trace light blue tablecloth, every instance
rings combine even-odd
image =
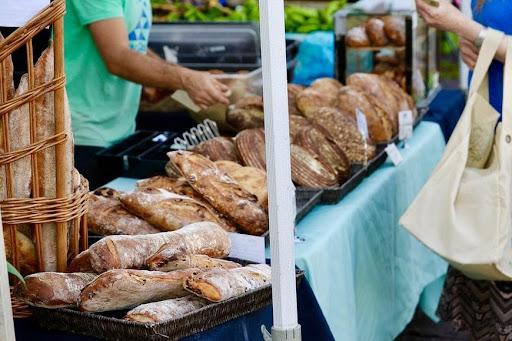
[[[296,264],[303,269],[334,335],[337,340],[350,341],[360,340],[369,341],[392,340],[403,330],[411,319],[419,302],[426,314],[434,318],[441,291],[447,264],[396,224],[400,217],[426,181],[442,154],[445,144],[439,125],[423,121],[415,130],[413,139],[409,141],[410,149],[401,150],[405,161],[396,168],[389,161],[367,179],[337,205],[322,205],[315,208],[301,221],[297,228],[299,236],[305,238],[305,242],[296,245]],[[119,178],[106,185],[117,189],[126,191],[134,188],[135,179]]]
[[[401,150],[405,161],[396,168],[388,161],[339,203],[333,206],[323,205],[315,207],[298,225],[296,233],[307,241],[296,245],[296,264],[304,270],[334,335],[337,340],[362,340],[366,341],[393,340],[406,326],[412,318],[421,294],[429,284],[434,283],[423,295],[424,311],[433,318],[442,289],[443,277],[447,269],[447,264],[410,235],[407,231],[398,226],[398,220],[425,182],[440,158],[446,144],[438,124],[422,122],[415,131],[413,139],[409,141],[410,148]]]

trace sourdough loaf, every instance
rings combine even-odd
[[[241,132],[237,135],[235,140],[240,155],[244,165],[262,169],[262,170],[266,170],[266,159],[265,138],[265,134],[263,130],[259,129],[249,129]]]
[[[243,167],[227,174],[244,189],[250,193],[256,196],[259,203],[268,211],[268,196],[267,179],[267,175],[265,171],[258,168],[250,167]]]
[[[404,21],[394,17],[390,16],[382,17],[382,21],[384,22],[384,30],[389,39],[394,45],[399,46],[405,46],[405,32]]]
[[[129,311],[123,319],[135,322],[148,323],[155,323],[178,318],[186,314],[201,308],[207,305],[209,301],[193,295],[183,297],[145,304],[139,306]]]
[[[301,85],[288,83],[290,84],[287,85],[288,91],[288,105],[289,115],[296,115],[301,116],[301,114],[297,107],[296,102],[296,98],[297,94],[305,89],[305,87]]]
[[[364,27],[355,27],[347,31],[346,38],[346,46],[351,47],[367,47],[371,45],[371,43],[366,31]]]
[[[365,26],[366,28],[366,32],[371,42],[375,46],[386,46],[389,42],[388,38],[384,30],[385,25],[383,21],[377,18],[372,18],[367,21]]]
[[[308,88],[298,94],[296,98],[298,108],[305,117],[309,119],[313,118],[318,108],[323,107],[328,107],[333,106],[335,101],[335,97],[330,96],[327,94],[318,91],[312,88]]]
[[[210,160],[215,161],[224,160],[236,162],[240,163],[240,160],[236,146],[232,139],[227,137],[215,137],[215,138],[202,142],[193,150],[209,158]]]
[[[292,179],[298,186],[317,188],[325,188],[336,187],[338,184],[338,179],[336,171],[326,163],[315,158],[315,155],[304,148],[293,143],[290,147],[291,153],[291,167]]]
[[[334,102],[339,89],[344,85],[335,79],[329,78],[318,78],[310,85],[310,89],[312,89],[328,97],[331,101],[332,104],[333,100]]]
[[[297,133],[304,127],[309,126],[312,124],[309,120],[303,117],[299,116],[291,116],[289,117],[290,133],[290,141],[294,141],[295,138]]]

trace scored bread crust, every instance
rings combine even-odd
[[[133,309],[128,312],[124,319],[135,322],[148,323],[155,323],[177,318],[207,305],[208,301],[199,297],[192,295],[163,301],[144,304]]]
[[[261,129],[248,129],[241,132],[236,136],[235,141],[240,155],[243,162],[245,166],[249,166],[266,170],[266,160],[265,137],[265,132]]]
[[[289,117],[290,133],[290,140],[294,142],[297,133],[304,127],[309,126],[312,124],[309,120],[303,117],[299,116],[291,116]]]
[[[218,161],[222,160],[231,161],[239,163],[240,159],[236,146],[234,142],[231,138],[225,137],[215,137],[215,138],[202,142],[193,149],[203,155],[207,157],[212,161]]]
[[[297,184],[304,187],[319,188],[329,188],[338,186],[338,179],[336,171],[328,164],[321,160],[317,159],[313,153],[298,145],[293,144],[290,146],[291,152],[291,166],[292,180]]]
[[[190,276],[197,275],[201,272],[199,269],[189,269],[166,272],[139,270],[115,269],[104,273],[100,275],[86,286],[81,292],[78,302],[78,307],[81,311],[90,312],[99,312],[134,308],[140,304],[180,297],[187,296],[187,292],[183,287],[183,281]]]
[[[195,254],[177,244],[175,247],[176,252],[172,254],[173,255],[163,261],[159,256],[149,258],[147,262],[148,268],[153,271],[164,271],[166,272],[180,269],[197,268],[203,271],[208,271],[215,268],[223,268],[227,269],[240,267],[241,265],[235,262],[214,258],[201,254]],[[170,251],[171,245],[167,243],[166,248]]]
[[[265,210],[257,201],[256,197],[242,188],[229,176],[219,170],[213,162],[201,155],[185,151],[177,151],[166,154],[180,170],[191,186],[195,189],[221,213],[239,226],[242,231],[254,235],[261,235],[268,230],[268,216]]]
[[[217,269],[189,277],[184,283],[184,288],[196,295],[207,299],[214,302],[222,301],[240,295],[267,285],[271,284],[271,271],[270,266],[263,264],[257,264],[233,269]]]

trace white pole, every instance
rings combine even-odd
[[[294,242],[294,194],[295,188],[291,180],[290,147],[288,109],[287,76],[284,19],[284,0],[260,0],[260,22],[265,122],[267,175],[268,179],[270,235],[271,243],[272,277],[273,314],[272,340],[301,340],[301,335],[297,315]]]
[[[3,229],[0,215],[0,340],[11,341],[15,341],[14,327],[10,295],[10,291],[8,279],[7,267],[4,243]]]

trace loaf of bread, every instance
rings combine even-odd
[[[316,158],[316,155],[304,148],[298,145],[293,144],[290,146],[291,154],[291,175],[293,182],[302,187],[319,188],[330,188],[338,186],[338,177],[336,171],[328,164]]]
[[[235,108],[242,109],[257,109],[263,111],[264,107],[263,102],[263,98],[260,96],[246,96],[240,100],[235,104]]]
[[[399,107],[399,111],[411,110],[413,115],[413,119],[416,119],[417,111],[414,99],[404,90],[398,85],[398,83],[390,79],[382,78],[382,82],[390,88],[397,99]]]
[[[355,120],[342,110],[335,108],[322,108],[318,110],[313,121],[317,124],[325,128],[330,134],[335,142],[343,151],[346,155],[350,163],[363,163],[372,159],[376,156],[376,149],[374,144],[370,140],[365,144],[364,139],[359,131]]]
[[[69,273],[43,272],[30,275],[25,278],[26,286],[19,282],[15,287],[14,294],[19,300],[29,305],[52,309],[70,307],[76,307],[80,294],[83,288],[97,277],[97,274],[85,273]]]
[[[371,45],[371,42],[369,38],[365,29],[366,28],[360,27],[354,27],[347,32],[346,37],[346,46],[351,47],[357,48],[358,47],[367,47]]]
[[[96,272],[101,273],[113,269],[143,269],[146,265],[146,260],[153,255],[163,246],[167,243],[176,243],[184,245],[188,249],[206,251],[203,253],[212,257],[219,258],[225,257],[230,253],[231,243],[226,231],[216,223],[208,222],[202,222],[186,226],[177,231],[135,236],[108,236],[93,244],[89,249],[92,267]]]
[[[249,234],[260,235],[268,230],[268,216],[264,208],[257,202],[257,198],[242,188],[230,177],[219,170],[214,163],[209,160],[202,155],[184,151],[175,151],[167,154],[173,163],[179,168],[181,172],[193,187],[221,213],[239,226],[242,231]]]
[[[124,319],[134,322],[149,323],[155,323],[178,318],[186,314],[201,308],[207,305],[208,301],[199,297],[192,295],[163,301],[144,304],[137,307],[129,311],[128,312]]]
[[[296,98],[297,94],[305,89],[305,87],[301,85],[288,83],[290,84],[287,85],[288,89],[288,105],[289,115],[296,115],[301,116],[301,114],[297,107],[296,102]]]
[[[303,128],[312,124],[309,120],[303,117],[299,116],[290,116],[289,118],[290,140],[294,142],[297,133]]]
[[[404,21],[394,17],[390,16],[382,17],[382,21],[384,22],[384,30],[390,41],[396,46],[405,46],[405,34]]]
[[[203,271],[208,271],[215,268],[221,268],[228,269],[240,267],[240,264],[231,261],[213,258],[200,254],[195,254],[178,245],[175,246],[176,251],[171,258],[167,259],[163,262],[158,262],[158,257],[150,257],[147,262],[148,268],[153,271],[162,271],[167,272],[182,269],[197,268]],[[170,250],[171,245],[167,243],[166,248]]]
[[[38,265],[35,245],[33,241],[28,237],[22,233],[16,230],[16,236],[17,250],[19,258],[20,266],[20,273],[25,276],[34,273],[38,270]],[[5,227],[3,229],[4,241],[5,247],[6,259],[12,261],[13,255],[10,230]]]
[[[148,187],[141,188],[139,187],[133,191],[121,195],[120,199],[124,207],[133,213],[142,218],[154,226],[165,231],[173,231],[192,223],[204,221],[210,221],[222,224],[218,217],[205,206],[199,202],[191,198],[173,193],[160,188]]]
[[[241,132],[237,135],[235,141],[240,155],[244,165],[262,169],[262,170],[266,170],[266,159],[265,138],[265,134],[263,130],[259,129],[249,129]]]
[[[241,164],[229,161],[216,161],[215,164],[219,169],[221,171],[227,174],[229,174],[243,167]]]
[[[198,275],[201,271],[198,269],[189,269],[170,272],[118,269],[114,269],[100,275],[86,286],[81,293],[78,302],[78,307],[81,311],[90,312],[99,312],[134,308],[140,304],[187,296],[187,292],[183,287],[183,282],[187,277]]]
[[[311,120],[315,114],[318,108],[325,107],[332,107],[335,103],[335,97],[330,96],[327,94],[318,91],[312,88],[307,88],[307,89],[299,93],[296,98],[297,106],[301,113],[307,118]]]
[[[95,273],[96,271],[92,268],[90,255],[90,251],[88,249],[83,251],[74,258],[72,260],[70,263],[66,272],[71,273],[77,272],[86,273]]]
[[[101,194],[101,191],[97,191],[89,195],[89,208],[87,214],[88,227],[89,231],[99,235],[116,235],[120,234],[133,235],[156,233],[161,231],[144,220],[131,213],[123,207],[119,199],[95,194],[96,193]],[[108,192],[108,188],[103,190]]]
[[[323,161],[336,171],[339,185],[345,182],[350,178],[350,164],[346,155],[336,144],[326,129],[316,124],[304,128],[298,132],[294,143],[312,152],[317,159]]]
[[[171,178],[178,178],[181,176],[178,170],[177,171],[171,161],[168,161],[165,167],[165,171],[167,175]]]
[[[245,267],[232,269],[215,269],[211,271],[192,276],[184,282],[185,288],[196,295],[207,299],[214,302],[224,301],[228,299],[262,287],[271,284],[271,267],[265,264],[258,264],[254,265],[249,265]]]
[[[234,232],[236,229],[233,223],[231,222],[219,212],[195,190],[189,185],[185,178],[182,177],[175,179],[163,176],[156,176],[154,177],[140,180],[136,182],[137,187],[150,187],[163,189],[169,192],[188,197],[197,201],[208,208],[209,211],[216,216],[216,221],[220,221],[220,225],[228,232]],[[229,161],[217,161],[220,162],[231,162]]]
[[[250,193],[256,196],[259,203],[268,211],[268,196],[267,179],[267,175],[265,171],[258,168],[250,167],[243,167],[239,169],[227,174],[244,189]]]
[[[238,153],[236,146],[234,142],[231,138],[225,137],[215,137],[215,138],[202,142],[193,150],[207,157],[213,161],[225,160],[239,163],[241,162]]]
[[[356,114],[356,110],[359,109],[366,117],[369,135],[372,140],[376,142],[385,142],[391,140],[393,136],[393,127],[390,119],[387,114],[372,104],[367,94],[352,86],[346,86],[341,88],[337,96],[337,107],[341,109],[352,116],[352,118],[357,119]]]
[[[12,99],[14,96],[13,70],[14,70],[11,54],[4,61],[4,69],[3,76],[0,80],[0,93],[3,86],[6,91],[6,98],[0,98],[0,101],[3,102]],[[0,199],[4,199],[7,198],[5,167],[0,166]],[[0,118],[0,154],[4,152],[3,148],[4,144],[3,137],[3,130],[2,121]],[[5,39],[0,32],[0,43]]]
[[[384,77],[375,74],[359,73],[355,73],[347,77],[347,84],[358,88],[379,103],[381,107],[386,113],[392,122],[394,136],[398,133],[398,115],[399,105],[397,100],[391,89],[383,81]]]
[[[318,92],[328,97],[331,101],[331,103],[335,101],[339,89],[344,85],[335,79],[331,78],[318,78],[310,85],[310,89],[316,90]]]
[[[367,21],[365,26],[367,35],[371,42],[375,46],[386,46],[389,42],[388,38],[384,30],[385,25],[383,21],[377,18],[372,18]]]
[[[251,96],[242,98],[236,105],[234,109],[228,110],[226,117],[226,121],[240,131],[247,129],[260,128],[264,126],[264,118],[263,101],[262,97],[258,96]]]

